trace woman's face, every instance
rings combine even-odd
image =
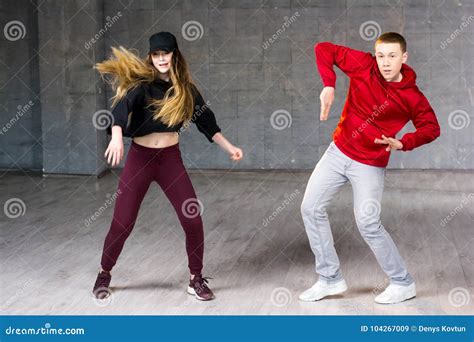
[[[171,66],[171,63],[173,52],[166,52],[161,50],[157,50],[153,52],[152,51],[151,55],[154,67],[161,73],[164,74],[168,73]]]

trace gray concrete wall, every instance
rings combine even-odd
[[[34,2],[24,1],[20,2],[14,1],[1,1],[0,6],[0,21],[1,25],[0,46],[0,167],[11,169],[28,169],[41,170],[43,163],[41,108],[39,92],[38,20]]]
[[[105,168],[102,156],[107,143],[105,132],[94,128],[91,118],[95,112],[109,108],[107,101],[112,95],[89,66],[111,52],[109,47],[121,45],[137,49],[144,57],[150,34],[162,30],[172,31],[177,36],[180,47],[187,59],[196,82],[205,98],[209,100],[226,137],[245,150],[245,159],[235,166],[217,145],[211,144],[193,127],[181,137],[181,145],[186,165],[191,168],[286,169],[312,169],[329,143],[341,111],[348,84],[346,77],[339,72],[335,105],[327,122],[319,123],[319,96],[322,86],[315,64],[313,48],[315,42],[328,40],[371,52],[376,32],[399,31],[408,39],[409,63],[418,73],[419,87],[429,99],[437,114],[443,133],[436,142],[408,153],[398,152],[393,153],[389,168],[424,169],[473,169],[473,101],[474,1],[457,2],[451,1],[410,1],[384,2],[347,0],[329,1],[221,1],[217,0],[207,1],[95,1],[41,2],[37,11],[32,3],[26,1],[2,2],[0,15],[2,24],[12,20],[22,20],[27,26],[27,37],[13,42],[1,37],[2,88],[0,92],[2,126],[9,122],[17,107],[33,98],[40,103],[25,115],[5,134],[1,135],[0,168],[45,168],[46,172],[95,174]],[[120,15],[90,49],[84,48],[84,44],[120,11]],[[58,41],[59,50],[43,49],[50,35]],[[46,83],[57,74],[57,82],[43,92]],[[45,131],[48,127],[56,127],[52,136]],[[273,112],[283,121],[271,121]],[[399,135],[414,128],[410,123]],[[15,75],[20,68],[21,78]]]
[[[95,61],[104,57],[103,41],[99,40],[95,43],[85,46],[84,42],[88,42],[103,26],[103,1],[69,2],[55,0],[41,5],[38,15],[39,20],[40,72],[40,92],[42,111],[43,172],[49,174],[53,173],[68,174],[100,174],[106,167],[103,158],[105,143],[104,131],[96,129],[93,116],[98,105],[102,106],[105,100],[104,93],[100,91],[100,83],[97,75],[91,68]]]

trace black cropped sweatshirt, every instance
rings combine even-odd
[[[151,99],[162,99],[172,83],[159,79],[149,83],[142,83],[127,93],[116,105],[112,110],[113,121],[107,128],[107,133],[111,136],[111,126],[116,125],[121,126],[123,136],[132,138],[146,135],[155,132],[175,132],[180,133],[183,125],[183,122],[174,126],[169,127],[161,121],[153,119],[153,107],[149,105]],[[206,103],[198,90],[194,86],[194,111],[191,122],[195,123],[199,131],[205,135],[209,142],[213,142],[212,138],[216,133],[221,131],[216,122],[215,115]]]

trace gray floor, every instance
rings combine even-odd
[[[347,184],[337,196],[329,211],[336,245],[349,289],[346,294],[314,303],[300,303],[296,296],[316,280],[313,256],[309,248],[299,210],[309,172],[243,172],[191,171],[191,177],[204,208],[203,216],[206,234],[205,275],[215,278],[210,283],[216,294],[216,301],[199,302],[185,293],[187,273],[183,234],[175,213],[156,184],[152,185],[142,205],[137,223],[113,272],[112,289],[114,294],[109,301],[97,302],[91,297],[91,289],[98,270],[102,245],[111,221],[113,208],[107,204],[116,189],[119,170],[98,179],[86,177],[66,178],[36,176],[23,173],[2,173],[1,204],[12,198],[20,198],[25,204],[23,215],[16,218],[7,218],[3,212],[0,234],[1,254],[1,271],[0,314],[304,314],[308,315],[343,314],[474,314],[474,266],[473,222],[474,206],[472,172],[396,171],[388,170],[382,212],[383,223],[392,235],[417,282],[418,298],[404,303],[388,306],[374,304],[373,297],[387,285],[387,281],[366,244],[359,235],[353,218],[351,189]],[[84,222],[96,212],[101,212],[90,226]],[[447,215],[450,219],[446,225],[441,222]],[[264,219],[272,216],[272,220],[264,225]]]

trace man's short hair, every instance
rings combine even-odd
[[[401,34],[394,32],[387,32],[382,34],[381,34],[378,38],[375,43],[375,46],[380,43],[399,43],[401,47],[402,52],[404,53],[406,52],[407,44],[405,39]]]

